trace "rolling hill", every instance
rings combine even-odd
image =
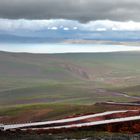
[[[140,84],[140,67],[139,63],[140,57],[140,53],[136,52],[132,52],[104,53],[95,53],[63,54],[40,54],[20,53],[16,53],[0,52],[0,106],[7,106],[23,104],[48,103],[53,103],[76,104],[92,104],[96,102],[109,101],[136,101],[136,99],[125,97],[119,93],[119,89],[126,88],[135,86]],[[110,92],[110,88],[114,92]]]

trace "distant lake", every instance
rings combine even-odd
[[[95,52],[111,52],[128,51],[140,51],[140,47],[138,46],[133,46],[115,45],[110,45],[88,44],[0,44],[0,51],[17,52],[21,52],[38,53],[72,53]]]

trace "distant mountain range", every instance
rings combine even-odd
[[[119,41],[130,42],[136,42],[140,41],[140,31],[91,31],[87,31],[75,30],[77,31],[70,30],[66,31],[59,29],[61,30],[52,30],[34,31],[25,32],[11,33],[0,33],[0,42],[3,43],[37,43],[58,42],[62,42],[65,40],[91,40],[102,41],[100,40],[109,41],[114,41],[121,42]]]

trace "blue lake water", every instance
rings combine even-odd
[[[0,44],[0,51],[17,52],[21,52],[38,53],[73,53],[92,52],[111,52],[128,51],[140,51],[140,46],[133,46],[115,45],[110,45],[88,44]]]

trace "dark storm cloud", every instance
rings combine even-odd
[[[129,20],[140,21],[140,0],[0,0],[0,18],[19,19],[19,18],[32,19],[57,19],[62,18],[67,19],[78,20],[82,22],[84,22],[92,20],[101,20],[106,19],[124,21]]]

